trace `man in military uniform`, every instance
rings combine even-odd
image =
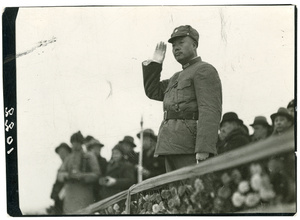
[[[142,146],[143,144],[142,164],[143,169],[142,172],[143,176],[143,180],[157,176],[166,172],[165,167],[164,161],[162,157],[154,157],[154,152],[157,140],[157,137],[152,129],[145,129],[143,132],[143,141]],[[140,138],[141,134],[141,132],[137,134],[137,137]]]
[[[217,155],[216,145],[218,134],[219,125],[222,113],[222,95],[221,82],[217,70],[211,65],[201,60],[197,53],[199,35],[197,31],[188,25],[175,28],[168,42],[172,44],[172,51],[175,58],[182,66],[183,70],[176,73],[168,80],[164,80],[160,81],[162,66],[166,50],[166,44],[162,42],[157,44],[152,60],[144,61],[142,65],[143,69],[144,85],[146,95],[151,99],[163,101],[164,115],[164,120],[160,126],[157,145],[154,154],[157,155],[164,155],[167,172],[178,169],[182,167],[194,164],[198,161],[206,160],[210,155]]]

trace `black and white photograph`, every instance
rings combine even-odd
[[[226,216],[230,215],[253,216],[293,216],[297,213],[296,168],[296,120],[297,116],[296,45],[297,7],[291,4],[281,5],[105,5],[13,7],[4,8],[2,13],[3,31],[3,107],[6,172],[7,213],[11,216],[165,216]]]

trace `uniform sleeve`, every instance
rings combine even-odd
[[[163,101],[164,97],[164,93],[167,88],[169,80],[165,80],[161,81],[160,80],[162,68],[162,64],[161,64],[154,62],[148,62],[146,61],[142,63],[143,71],[144,87],[146,95],[151,99],[153,99],[159,101]]]
[[[218,137],[218,131],[221,118],[222,110],[222,91],[221,82],[218,74],[215,68],[208,64],[203,64],[197,71],[194,77],[194,85],[196,94],[198,109],[199,117],[198,115],[197,135],[196,140],[195,153],[208,153],[217,154],[216,144]]]

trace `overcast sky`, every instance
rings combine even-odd
[[[17,57],[18,153],[20,205],[23,212],[40,209],[51,205],[50,194],[60,162],[53,149],[62,142],[69,142],[70,136],[79,129],[84,136],[93,135],[105,145],[101,154],[109,160],[112,147],[126,135],[135,136],[135,144],[140,145],[136,135],[140,129],[140,119],[144,118],[144,127],[151,128],[157,133],[163,116],[162,103],[146,98],[142,81],[142,61],[152,57],[156,44],[160,41],[167,42],[174,28],[180,25],[188,24],[197,29],[200,35],[198,54],[205,61],[215,66],[219,73],[223,88],[223,113],[234,110],[247,125],[251,124],[256,115],[265,115],[271,123],[269,116],[277,111],[280,106],[285,107],[294,96],[294,8],[290,6],[272,6],[259,7],[241,6],[163,7],[92,7],[20,8],[16,23]],[[169,78],[182,67],[175,61],[168,43],[166,57],[163,66],[162,79]]]

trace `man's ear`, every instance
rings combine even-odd
[[[198,45],[196,41],[193,41],[193,45],[194,49],[197,49],[198,47]]]

